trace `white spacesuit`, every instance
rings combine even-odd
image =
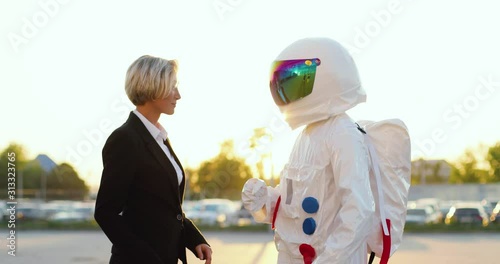
[[[344,47],[334,40],[323,38],[309,38],[296,41],[290,45],[278,55],[271,71],[271,92],[276,103],[292,129],[305,125],[304,129],[298,137],[289,158],[280,176],[280,185],[274,188],[257,179],[250,179],[242,189],[242,203],[254,216],[258,222],[272,223],[275,228],[275,241],[278,252],[278,263],[351,264],[367,264],[367,250],[366,239],[374,220],[375,205],[369,179],[369,158],[363,135],[358,129],[355,123],[345,112],[360,103],[365,102],[366,95],[361,85],[356,66],[352,58]]]

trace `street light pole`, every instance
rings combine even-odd
[[[18,198],[21,199],[23,198],[23,188],[24,190],[23,183],[23,170],[19,170],[19,176],[18,193]]]
[[[43,202],[46,202],[46,195],[47,189],[46,185],[47,179],[46,171],[42,168],[41,181],[41,197]]]

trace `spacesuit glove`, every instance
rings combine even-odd
[[[263,209],[266,204],[268,198],[267,191],[267,186],[264,181],[257,178],[251,178],[245,183],[242,192],[242,201],[243,205],[249,212],[254,213],[259,211]]]

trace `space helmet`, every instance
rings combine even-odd
[[[270,80],[270,89],[274,101],[284,115],[286,121],[292,129],[326,119],[345,112],[358,104],[366,101],[366,94],[361,84],[357,68],[353,59],[347,50],[337,41],[327,38],[306,38],[295,41],[282,51],[271,65]]]

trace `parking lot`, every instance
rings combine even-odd
[[[18,251],[15,257],[8,255],[4,246],[0,251],[0,264],[30,264],[35,263],[46,264],[104,264],[109,262],[110,250],[111,245],[102,232],[98,231],[22,231],[18,237]],[[391,264],[433,263],[474,264],[489,264],[498,263],[498,248],[500,248],[500,233],[444,234],[411,234],[406,234],[402,245],[390,260]],[[214,253],[213,264],[269,264],[276,263],[277,252],[272,241],[272,234],[268,232],[204,232],[212,246]],[[189,253],[189,264],[203,263]],[[5,230],[1,230],[1,238],[6,237]]]
[[[500,204],[498,199],[477,201],[443,200],[432,198],[425,198],[408,201],[407,223],[414,224],[469,224],[486,226],[499,224],[500,214]],[[242,206],[240,201],[232,201],[225,199],[205,199],[196,201],[185,201],[183,207],[185,214],[198,225],[204,225],[224,228],[230,226],[256,224],[252,217]],[[19,201],[16,209],[17,219],[36,220],[46,220],[59,223],[93,221],[95,201],[51,201],[45,202],[32,200]],[[6,219],[6,201],[0,201],[0,218]]]
[[[456,201],[448,204],[450,208],[443,207],[429,208],[437,206],[432,200],[410,201],[409,208],[427,208],[428,213],[422,217],[418,215],[406,219],[412,222],[410,232],[406,232],[401,247],[391,259],[390,264],[427,263],[456,263],[460,264],[487,263],[498,263],[497,251],[500,246],[500,234],[498,227],[498,221],[488,221],[488,229],[483,226],[485,219],[469,214],[462,218],[455,217],[449,213],[452,207],[456,212],[460,211]],[[232,205],[221,199],[199,202],[186,202],[186,213],[204,225],[200,226],[208,240],[214,250],[213,263],[217,264],[232,263],[264,264],[276,262],[277,254],[274,244],[272,231],[228,231],[227,225],[243,224],[252,225],[252,220],[240,221],[245,217],[249,217],[248,213],[236,203]],[[109,263],[111,244],[100,230],[82,231],[40,231],[16,230],[16,256],[9,256],[7,246],[0,250],[0,263],[27,264],[35,263],[86,264]],[[25,203],[20,216],[27,219],[43,217],[59,224],[67,222],[86,221],[92,216],[93,203],[68,203],[59,201],[45,204]],[[417,233],[422,230],[429,231],[429,227],[439,231],[450,230],[443,227],[454,223],[458,225],[459,229],[453,229],[453,233]],[[3,245],[7,245],[8,229],[0,229],[0,237]],[[189,252],[188,259],[190,264],[203,263]],[[495,213],[493,205],[484,209],[490,213]],[[442,210],[441,216],[436,216],[437,210]],[[78,212],[79,214],[67,214],[70,212]],[[221,231],[208,231],[214,228]],[[474,206],[482,203],[477,201]],[[450,222],[445,224],[447,218]],[[491,233],[484,231],[490,229]]]

